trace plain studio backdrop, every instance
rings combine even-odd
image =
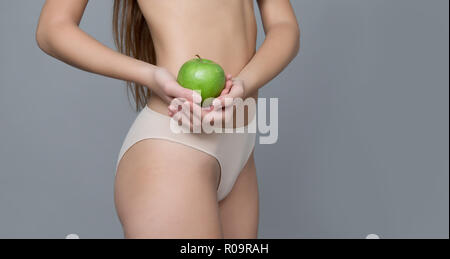
[[[302,31],[302,52],[283,73],[261,91],[261,97],[279,97],[279,142],[273,145],[256,145],[256,155],[261,203],[260,238],[364,238],[371,233],[386,238],[448,238],[449,222],[449,7],[449,0],[292,0]],[[123,140],[136,115],[126,97],[126,89],[123,82],[80,71],[47,56],[39,50],[35,42],[35,28],[44,0],[0,1],[0,238],[63,238],[72,233],[84,238],[122,238],[122,231],[113,204],[113,187],[115,163]],[[90,1],[81,27],[104,44],[113,47],[111,24],[112,0]],[[264,37],[260,31],[259,45]]]

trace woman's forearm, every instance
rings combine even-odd
[[[43,51],[52,56],[66,63],[86,71],[122,80],[135,82],[144,85],[149,86],[149,82],[152,82],[153,73],[155,66],[139,60],[126,56],[107,47],[96,40],[80,29],[75,23],[65,21],[63,22],[55,22],[39,25],[36,36],[38,44]]]
[[[273,26],[267,32],[265,41],[248,64],[241,72],[238,77],[245,82],[245,90],[246,96],[250,96],[257,90],[269,82],[279,74],[296,56],[300,47],[300,32],[297,24],[291,23],[281,23]]]

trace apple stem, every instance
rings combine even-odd
[[[202,59],[197,53],[196,57],[201,60]]]

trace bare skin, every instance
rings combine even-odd
[[[280,73],[297,54],[299,47],[299,28],[289,0],[258,0],[266,36],[263,45],[256,52],[256,24],[252,0],[198,0],[194,1],[180,0],[138,0],[140,7],[152,32],[158,63],[153,65],[128,57],[106,47],[84,32],[78,27],[88,2],[87,0],[47,0],[42,12],[37,32],[37,41],[42,50],[50,55],[78,68],[94,73],[123,80],[136,82],[146,86],[155,93],[148,104],[152,109],[166,115],[175,117],[180,115],[169,104],[175,98],[186,98],[191,105],[197,105],[199,100],[195,93],[176,84],[175,76],[183,63],[197,54],[221,64],[229,75],[229,82],[219,101],[225,98],[256,98],[259,89]],[[126,152],[119,165],[117,172],[115,195],[117,212],[124,228],[125,238],[256,238],[258,230],[258,191],[254,158],[252,154],[231,192],[222,202],[217,203],[217,188],[221,172],[218,163],[213,157],[180,144],[159,140],[145,140],[136,144]],[[217,118],[223,120],[221,107],[213,107],[212,112],[217,112]]]

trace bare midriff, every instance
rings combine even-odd
[[[254,11],[253,0],[163,0],[139,0],[139,5],[146,19],[151,31],[156,53],[157,65],[166,68],[176,77],[181,66],[187,61],[199,55],[203,58],[213,60],[222,66],[226,73],[236,77],[254,56],[256,49],[257,28]],[[168,105],[157,96],[153,95],[150,100],[148,106],[159,113],[166,114]],[[258,93],[254,93],[251,97],[256,98]]]

